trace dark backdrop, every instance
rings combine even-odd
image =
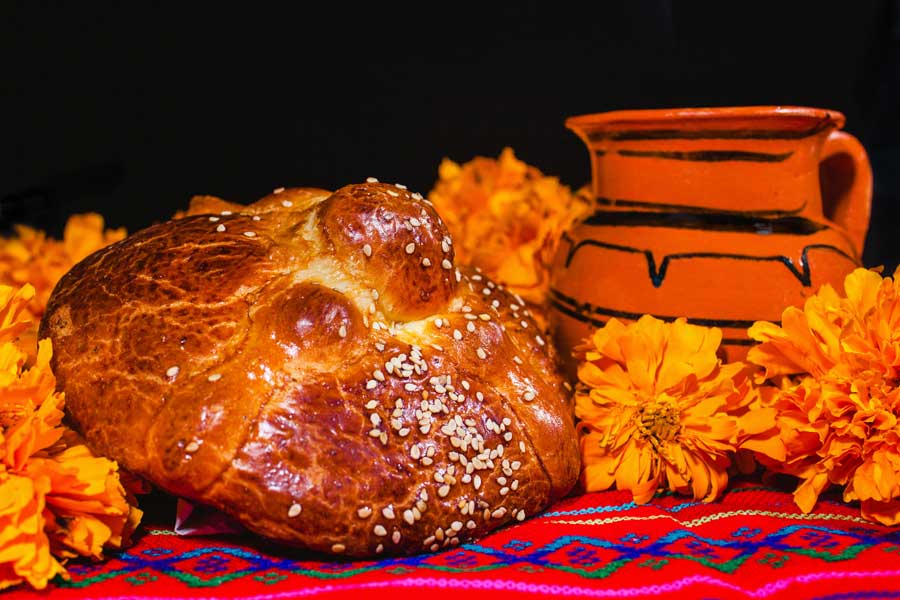
[[[847,130],[858,136],[869,150],[876,176],[872,228],[864,259],[868,266],[896,267],[900,246],[900,1],[704,3],[669,0],[630,0],[622,3],[424,2],[393,9],[382,4],[294,2],[278,9],[247,2],[233,8],[220,4],[4,2],[0,7],[0,233],[16,221],[34,224],[59,235],[67,214],[92,210],[104,214],[110,224],[134,230],[170,216],[194,194],[208,193],[247,203],[277,186],[308,185],[333,189],[371,175],[428,192],[442,156],[462,161],[512,146],[521,158],[575,187],[589,180],[588,151],[562,124],[566,116],[624,108],[774,104],[795,104],[837,109],[847,114]]]

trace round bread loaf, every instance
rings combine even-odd
[[[535,513],[570,491],[580,467],[569,394],[557,369],[557,359],[520,300],[474,270],[457,269],[449,233],[428,201],[400,186],[372,183],[347,186],[334,193],[315,189],[284,189],[246,207],[211,197],[193,198],[188,216],[144,229],[94,254],[75,266],[54,288],[39,334],[53,339],[55,375],[65,393],[68,416],[93,449],[170,493],[215,507],[265,537],[322,552],[358,556],[427,552],[458,544]]]

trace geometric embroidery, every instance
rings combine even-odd
[[[771,488],[746,486],[733,488],[717,503],[686,502],[684,497],[662,494],[647,505],[636,506],[627,493],[613,491],[573,497],[522,523],[503,528],[486,538],[438,553],[376,560],[329,560],[297,550],[274,547],[258,539],[237,536],[175,537],[162,522],[146,528],[133,546],[99,563],[75,561],[68,565],[71,581],[55,580],[49,587],[52,598],[225,598],[288,599],[326,594],[328,599],[373,594],[389,596],[401,589],[426,600],[436,600],[473,592],[546,594],[556,596],[634,597],[667,594],[692,597],[808,597],[815,592],[835,597],[899,597],[888,591],[900,589],[900,531],[859,519],[858,507],[823,499],[809,516],[798,512],[789,493]],[[19,587],[1,598],[36,598],[40,595]]]

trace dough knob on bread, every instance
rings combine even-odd
[[[476,538],[507,523],[531,516],[572,489],[580,468],[570,403],[552,347],[544,341],[522,301],[474,270],[455,264],[452,239],[428,200],[399,186],[368,182],[331,192],[306,188],[282,190],[246,207],[208,196],[194,198],[186,217],[149,227],[86,258],[62,278],[51,296],[40,333],[54,342],[54,370],[66,396],[69,418],[93,448],[167,491],[227,512],[253,531],[277,541],[322,552],[360,556],[434,551]]]

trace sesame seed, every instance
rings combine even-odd
[[[339,336],[344,339],[347,335],[347,329],[345,325],[341,325],[339,329]]]
[[[524,400],[529,402],[534,400],[535,396],[535,393],[529,390],[525,392],[523,396]]]
[[[411,218],[410,219],[410,224],[414,227],[420,227],[422,224],[417,218],[413,217]]]
[[[441,264],[443,268],[448,270],[452,268],[452,263],[447,259],[443,259]]]
[[[285,191],[285,188],[283,187],[278,187],[277,189],[276,187],[273,191],[274,194],[279,194]]]
[[[454,329],[453,334],[454,339],[458,341],[462,340],[462,334],[458,329]]]
[[[443,325],[443,321],[441,318],[437,318],[434,320],[434,324],[437,328],[441,328]]]
[[[381,342],[377,342],[374,344],[376,349],[380,352],[382,352],[384,351],[385,347],[384,343]]]
[[[526,446],[523,440],[519,442],[519,447],[520,451],[524,453],[526,450]]]
[[[469,520],[466,524],[466,528],[470,529],[474,529],[478,526],[477,525],[473,520]]]
[[[516,356],[514,356],[513,359],[514,362],[520,365],[524,364],[523,363],[522,359],[520,357]]]
[[[380,524],[376,524],[374,528],[373,527],[373,532],[378,536],[382,537],[387,535],[387,530]]]
[[[417,390],[417,388],[416,384],[412,383],[407,383],[404,385],[404,389],[411,392]]]
[[[410,242],[412,243],[408,243],[405,247],[405,252],[408,254],[413,254],[415,251],[415,243]]]
[[[491,517],[497,519],[501,518],[505,515],[506,511],[505,507],[501,507],[491,512]]]
[[[221,374],[215,373],[217,374],[213,374],[209,375],[208,380],[209,382],[213,382],[217,381],[221,378]]]
[[[242,233],[244,236],[249,237],[251,238],[256,236],[256,233],[252,231],[246,231]]]
[[[170,378],[173,378],[177,376],[180,370],[178,366],[173,366],[169,368],[168,368],[166,372],[166,376]]]
[[[289,208],[293,206],[293,202],[289,200],[283,200],[281,203],[282,206],[286,208]]]
[[[393,543],[398,544],[401,540],[401,533],[398,531],[394,531],[392,535],[392,539]]]
[[[476,353],[479,358],[483,360],[487,358],[486,352],[485,352],[483,348],[479,347],[478,349],[477,347]]]
[[[377,301],[378,300],[380,295],[379,294],[378,290],[374,289],[372,289],[371,292],[372,298]]]
[[[366,384],[366,389],[369,390],[374,389],[377,385],[377,381],[373,380],[368,380]]]
[[[470,385],[468,381],[466,380],[462,380],[461,383],[462,387],[467,391],[470,389]]]
[[[433,459],[429,457],[425,456],[427,457],[423,457],[421,461],[424,466],[429,466],[433,463]],[[428,427],[423,428],[422,432],[423,434],[427,434],[430,429],[430,426],[426,426]]]
[[[406,509],[403,514],[403,518],[408,524],[413,525],[415,521],[415,517],[413,511],[409,509]]]
[[[450,250],[450,243],[449,245],[447,241],[445,238],[442,242],[442,251],[447,254]]]
[[[217,222],[221,219],[219,217],[215,216],[210,216],[209,219],[210,222]]]
[[[232,211],[224,210],[226,211],[221,211],[221,213],[220,214],[224,216],[229,216],[233,214]]]
[[[537,342],[540,346],[544,346],[546,344],[540,335],[536,335],[535,338]]]
[[[482,289],[482,293],[486,296],[491,294],[492,293],[490,288],[485,287],[485,288]]]
[[[384,548],[383,544],[378,544],[375,551],[377,555],[383,552]]]
[[[470,322],[468,323],[467,323],[466,327],[468,331],[473,333],[475,332],[475,328],[474,323]]]
[[[423,542],[423,546],[428,546],[431,544],[433,544],[435,540],[435,536],[431,536],[427,537]]]
[[[398,183],[393,184],[399,189],[405,190],[408,188],[405,185]]]
[[[507,495],[509,491],[509,487],[503,486],[499,491],[500,495],[503,496]]]
[[[435,552],[439,549],[439,545],[437,543],[433,543],[430,547],[430,551]]]
[[[379,181],[377,178],[373,177],[367,177],[366,180],[367,183],[378,183]]]
[[[365,256],[370,257],[372,256],[372,249],[370,244],[365,244],[362,249]]]
[[[252,218],[253,221],[260,221],[261,219],[261,217],[257,215],[254,215]]]
[[[455,277],[457,282],[460,282],[462,277],[461,272],[457,269],[455,272]]]
[[[302,507],[299,503],[295,503],[291,505],[288,511],[288,517],[291,518],[297,517],[302,511]]]
[[[376,369],[373,373],[373,377],[377,380],[383,382],[385,381],[385,376],[381,370]]]
[[[464,524],[460,521],[454,521],[453,523],[452,521],[450,528],[454,531],[458,532],[458,531],[462,530]]]
[[[221,224],[220,224],[216,227],[216,231],[218,232],[222,232],[226,231],[226,229],[225,225]]]
[[[398,431],[398,435],[401,437],[405,437],[410,433],[410,429],[405,427],[403,427]]]
[[[438,493],[439,497],[445,497],[449,494],[450,490],[450,486],[446,484],[444,485],[443,485],[438,489]]]
[[[394,190],[387,190],[387,192],[390,196],[395,197],[399,197],[399,195],[398,193],[393,191]]]
[[[521,522],[525,520],[526,515],[524,510],[519,510],[519,511],[516,516],[516,519]]]
[[[481,320],[486,321],[490,321],[491,319],[490,315],[486,313],[482,313],[478,315]]]
[[[393,519],[395,518],[395,514],[393,509],[390,505],[381,510],[383,511],[382,512],[383,516],[388,519]]]
[[[477,393],[476,391],[476,397],[479,401],[483,401],[484,400],[484,396],[482,392],[478,391]]]
[[[196,441],[192,441],[185,447],[185,451],[188,453],[192,453],[196,452],[199,448],[199,443]]]
[[[481,486],[482,481],[480,476],[476,474],[474,477],[473,482],[473,486],[475,490],[479,490]]]
[[[336,553],[341,553],[345,551],[346,549],[345,545],[339,543],[332,545],[332,551]]]
[[[426,257],[422,259],[421,264],[426,268],[431,266],[431,260]]]

